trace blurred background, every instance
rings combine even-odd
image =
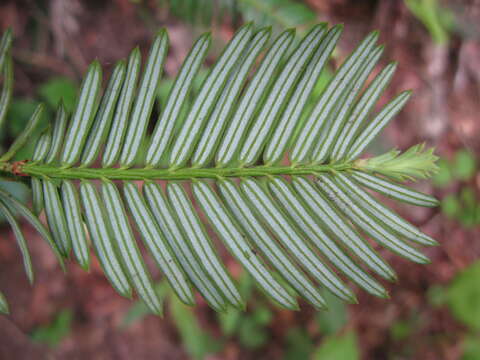
[[[253,287],[250,279],[232,259],[224,258],[250,305],[245,313],[231,312],[220,316],[203,303],[193,309],[185,307],[174,298],[157,272],[157,290],[166,300],[168,308],[163,319],[151,316],[140,301],[131,302],[118,296],[106,281],[97,262],[87,274],[76,265],[70,265],[67,274],[62,273],[49,249],[33,230],[25,225],[37,278],[34,286],[30,287],[23,271],[21,257],[10,229],[0,218],[0,286],[10,302],[12,316],[0,318],[0,359],[340,359],[480,359],[480,24],[480,0],[304,0],[0,0],[0,30],[12,27],[14,32],[15,94],[0,142],[5,145],[21,131],[38,102],[47,104],[47,122],[61,97],[72,110],[82,74],[92,60],[99,59],[108,74],[116,60],[124,58],[137,43],[145,54],[155,31],[162,27],[168,28],[171,42],[165,75],[158,94],[159,105],[166,97],[173,78],[195,38],[204,31],[212,29],[215,40],[203,74],[238,26],[250,19],[261,25],[272,25],[276,33],[287,27],[297,27],[299,37],[318,21],[345,24],[344,34],[328,68],[324,72],[316,89],[319,93],[334,71],[361,38],[374,29],[379,29],[386,48],[383,65],[392,60],[399,61],[399,68],[383,99],[405,89],[413,89],[414,97],[370,150],[377,154],[394,146],[403,150],[423,140],[441,156],[439,172],[432,181],[412,185],[441,199],[441,206],[431,210],[387,202],[407,219],[440,242],[440,247],[425,249],[433,264],[426,266],[414,265],[386,252],[382,252],[400,276],[397,284],[387,284],[392,299],[385,301],[358,292],[360,304],[346,306],[332,298],[330,312],[317,312],[305,305],[299,313],[276,309]],[[30,197],[28,186],[0,182],[0,187],[7,187],[26,203]],[[32,150],[28,145],[18,157],[27,159]]]

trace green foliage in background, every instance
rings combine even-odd
[[[478,281],[480,277],[480,262],[477,262],[458,274],[449,286],[446,293],[446,302],[456,319],[470,327],[473,331],[480,332],[480,288],[478,285]]]
[[[467,330],[463,333],[462,360],[475,360],[480,359],[480,288],[477,281],[480,277],[480,261],[476,261],[465,269],[459,272],[447,286],[434,285],[429,290],[429,300],[432,305],[436,307],[445,306],[449,309],[453,316],[457,321],[465,326]]]
[[[445,306],[449,309],[455,319],[466,327],[467,330],[463,333],[463,353],[462,360],[475,360],[480,359],[480,288],[477,284],[480,277],[480,261],[477,261],[458,273],[450,283],[446,286],[433,285],[429,291],[429,299],[431,304],[436,307]]]
[[[318,349],[314,353],[313,359],[318,360],[356,360],[360,358],[359,354],[359,350],[355,334],[349,332],[345,334],[345,335],[327,338]]]
[[[433,184],[440,188],[446,189],[448,193],[441,200],[441,211],[448,217],[460,222],[464,227],[472,227],[480,225],[480,196],[476,190],[475,181],[478,171],[478,167],[477,160],[471,152],[465,149],[459,149],[456,153],[452,161],[445,159],[439,160],[439,171],[433,178]]]
[[[171,11],[173,15],[183,20],[193,24],[198,24],[210,27],[212,23],[218,22],[222,23],[227,19],[238,26],[241,22],[253,22],[260,26],[272,26],[277,33],[288,28],[296,28],[300,35],[304,35],[308,28],[317,22],[317,14],[305,4],[294,0],[264,0],[260,1],[252,0],[179,0],[171,1],[159,0],[159,4],[165,6]]]
[[[38,327],[32,331],[30,335],[31,339],[35,342],[41,343],[54,347],[58,346],[62,340],[68,336],[71,331],[71,326],[73,318],[73,312],[69,309],[64,309],[57,314],[52,322],[49,324]]]
[[[428,31],[434,42],[440,45],[445,45],[448,43],[450,34],[454,26],[454,19],[453,14],[441,6],[441,0],[404,0],[408,8],[416,18],[421,21]]]
[[[164,281],[157,283],[155,287],[157,295],[169,304],[170,309],[169,316],[189,356],[196,359],[203,359],[209,356],[225,350],[228,343],[232,341],[238,342],[243,350],[257,351],[266,347],[271,340],[272,324],[275,315],[274,311],[256,289],[252,280],[244,271],[239,278],[239,290],[249,305],[246,311],[231,309],[226,312],[216,314],[221,331],[221,335],[215,337],[206,330],[196,317],[195,310],[182,304],[169,288],[168,283]],[[327,292],[323,292],[330,306],[329,312],[318,312],[315,316],[315,321],[322,340],[318,342],[318,336],[313,337],[303,328],[297,327],[286,329],[285,344],[284,360],[311,359],[315,354],[334,356],[339,359],[350,360],[357,359],[358,351],[354,334],[350,332],[344,334],[343,330],[347,322],[348,316],[345,304]],[[124,316],[123,326],[126,327],[142,320],[151,313],[147,305],[141,301],[136,301]],[[321,359],[330,359],[330,357],[317,357]]]

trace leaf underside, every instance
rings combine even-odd
[[[38,138],[33,159],[16,170],[32,178],[33,205],[36,215],[45,210],[49,231],[6,193],[0,192],[0,211],[16,210],[34,225],[62,259],[72,255],[84,269],[89,269],[91,244],[109,281],[122,296],[131,297],[134,291],[155,314],[162,314],[162,305],[134,234],[138,232],[146,248],[181,301],[192,306],[196,301],[196,290],[214,310],[225,311],[230,307],[245,308],[245,302],[220,257],[220,241],[254,279],[260,290],[281,308],[298,309],[298,295],[319,310],[328,306],[321,294],[322,287],[349,303],[357,302],[352,284],[375,296],[387,298],[389,294],[375,276],[394,282],[397,275],[378,250],[382,247],[421,265],[430,261],[417,247],[435,245],[435,241],[389,209],[366,190],[373,190],[396,200],[419,206],[437,206],[436,199],[393,181],[381,167],[358,157],[408,100],[409,92],[401,92],[376,113],[373,108],[397,67],[393,62],[371,77],[384,48],[377,45],[378,33],[370,33],[343,63],[318,97],[313,96],[316,84],[342,32],[341,26],[316,25],[296,44],[294,30],[287,30],[271,41],[269,28],[255,29],[252,23],[238,30],[210,70],[200,89],[192,96],[192,86],[206,56],[211,42],[209,34],[202,35],[195,43],[179,71],[153,127],[150,123],[168,47],[168,34],[163,30],[156,35],[142,71],[140,50],[134,49],[127,60],[117,62],[106,88],[102,93],[102,70],[98,61],[91,64],[83,81],[74,112],[69,116],[61,103],[52,125]],[[0,160],[7,162],[27,140],[42,111],[38,108],[26,130]],[[13,216],[8,216],[21,247],[29,277],[33,278],[26,244]],[[403,170],[408,176],[408,159],[395,168],[395,155],[388,165],[397,172],[391,177],[399,180]],[[1,68],[11,72],[7,53]],[[8,99],[8,85],[0,97]]]

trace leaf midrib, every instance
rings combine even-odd
[[[207,168],[177,168],[173,169],[163,168],[96,168],[74,167],[65,168],[60,166],[35,163],[29,163],[21,165],[17,168],[18,173],[27,176],[45,178],[68,179],[98,179],[121,180],[177,180],[200,179],[216,179],[224,177],[235,177],[239,178],[257,176],[266,176],[285,175],[289,176],[304,175],[313,175],[320,172],[333,172],[353,170],[357,167],[353,161],[346,163],[324,164],[287,166],[266,166],[262,165],[250,167],[245,167],[219,168],[215,167]]]

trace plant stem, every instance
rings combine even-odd
[[[43,178],[64,179],[99,179],[122,180],[180,180],[208,178],[213,179],[220,177],[238,177],[261,176],[288,175],[309,175],[320,172],[328,172],[345,171],[355,168],[354,163],[323,164],[317,165],[277,166],[261,166],[238,168],[192,168],[170,169],[144,168],[89,168],[75,167],[67,168],[58,166],[35,163],[0,163],[0,171],[11,173],[18,175]]]

